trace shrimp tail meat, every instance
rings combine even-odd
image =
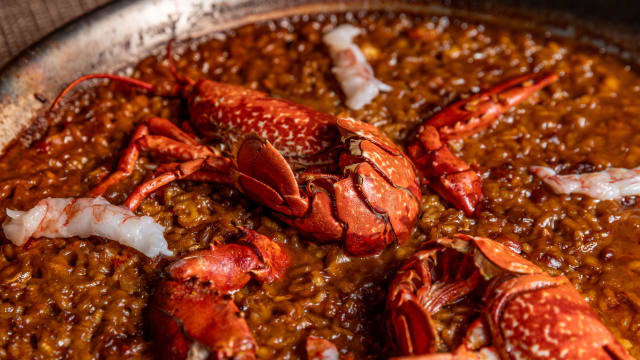
[[[164,227],[158,224],[149,216],[137,216],[127,208],[110,204],[107,200],[101,197],[95,198],[47,198],[42,200],[31,209],[27,211],[20,211],[7,209],[7,218],[2,226],[5,236],[17,246],[23,245],[31,238],[59,238],[99,236],[134,248],[149,257],[153,257],[161,254],[171,256],[171,252],[164,237]]]
[[[596,199],[605,200],[612,200],[632,195],[640,195],[640,167],[632,169],[618,168],[609,168],[603,171],[573,175],[559,175],[551,168],[540,166],[531,166],[530,171],[537,176],[555,192],[558,194],[570,194],[575,193],[587,195]]]
[[[334,64],[333,71],[346,97],[346,105],[353,110],[357,110],[368,104],[378,95],[380,91],[386,92],[392,90],[390,86],[375,78],[373,70],[360,49],[353,41],[356,36],[362,33],[361,29],[349,24],[338,26],[338,27],[324,35],[323,40],[328,47]]]

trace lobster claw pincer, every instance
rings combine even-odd
[[[526,74],[506,81],[488,90],[458,101],[450,105],[426,121],[425,125],[432,126],[438,129],[442,139],[447,140],[464,138],[490,125],[497,117],[506,112],[546,86],[558,80],[559,76],[555,74]]]
[[[446,145],[447,141],[466,137],[490,125],[499,116],[520,103],[536,92],[558,79],[558,74],[528,74],[509,80],[486,91],[458,101],[450,105],[423,123],[418,129],[408,146],[408,154],[434,190],[457,208],[462,210],[468,215],[472,215],[483,197],[482,190],[482,180],[479,174],[465,162],[455,156]]]

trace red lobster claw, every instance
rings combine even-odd
[[[490,125],[496,118],[544,87],[558,79],[558,74],[543,75],[535,74],[528,74],[507,81],[491,89],[454,103],[435,115],[420,126],[415,137],[408,146],[408,154],[422,173],[427,179],[432,188],[456,207],[463,210],[467,215],[472,215],[483,196],[482,191],[482,180],[479,174],[465,162],[457,158],[446,145],[445,141],[463,138]]]
[[[506,81],[488,90],[458,101],[448,106],[428,120],[425,125],[432,126],[438,129],[441,138],[446,141],[466,137],[488,126],[499,116],[519,104],[538,91],[550,84],[558,80],[559,76],[555,74],[526,74]]]
[[[309,206],[307,200],[302,198],[294,173],[284,157],[267,141],[256,136],[250,136],[241,142],[236,157],[237,166],[240,174],[238,180],[240,185],[246,194],[254,200],[288,216],[301,216],[305,214]]]

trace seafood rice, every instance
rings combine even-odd
[[[640,269],[639,204],[633,195],[614,200],[600,200],[582,194],[560,195],[529,171],[531,166],[548,166],[561,175],[593,173],[611,168],[633,169],[640,164],[640,77],[629,63],[568,38],[556,38],[551,34],[455,17],[367,12],[352,14],[304,16],[244,26],[186,48],[176,59],[176,72],[193,79],[204,78],[254,89],[331,114],[347,113],[356,120],[374,125],[399,146],[406,146],[409,136],[422,122],[456,100],[523,74],[553,72],[560,78],[503,115],[493,125],[469,137],[447,142],[452,152],[481,174],[483,195],[473,216],[457,209],[423,183],[416,228],[404,244],[392,244],[375,256],[351,257],[341,244],[319,244],[231,186],[210,182],[179,181],[168,184],[140,202],[136,215],[150,217],[163,228],[168,249],[178,256],[240,240],[237,225],[253,229],[287,249],[289,270],[275,282],[252,281],[231,295],[257,343],[257,358],[303,358],[308,337],[330,340],[341,354],[362,358],[386,358],[394,353],[384,325],[385,302],[389,285],[399,266],[426,242],[460,233],[487,237],[515,250],[553,276],[566,275],[622,346],[636,357],[640,356],[640,284],[635,280]],[[19,247],[5,240],[0,249],[0,358],[128,357],[154,358],[154,345],[144,319],[154,291],[163,279],[166,259],[151,259],[133,249],[94,235],[88,238],[39,238]],[[156,95],[111,82],[98,84],[71,97],[53,113],[34,119],[34,125],[6,150],[0,162],[0,202],[3,209],[28,210],[47,197],[82,197],[115,168],[136,127],[154,115],[180,124],[189,117],[186,106],[179,98]],[[346,22],[365,30],[353,40],[379,80],[390,86],[357,111],[347,107],[330,52],[321,37]],[[441,339],[436,350],[449,351],[457,347],[476,310],[463,300],[447,307],[433,318]],[[142,151],[131,175],[110,187],[103,195],[110,204],[121,205],[135,187],[167,160]],[[169,92],[176,83],[164,55],[145,57],[131,74]],[[211,143],[214,150],[222,154],[232,152],[225,143]]]

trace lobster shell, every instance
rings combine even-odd
[[[452,238],[443,238],[428,245],[409,259],[394,278],[387,300],[387,327],[398,351],[405,356],[421,355],[414,359],[482,359],[487,358],[518,359],[632,359],[565,276],[552,276],[503,245],[490,239],[459,234]],[[470,325],[461,345],[450,354],[434,354],[440,339],[432,316],[442,308],[478,292],[483,293],[482,302],[476,304],[479,317]]]

